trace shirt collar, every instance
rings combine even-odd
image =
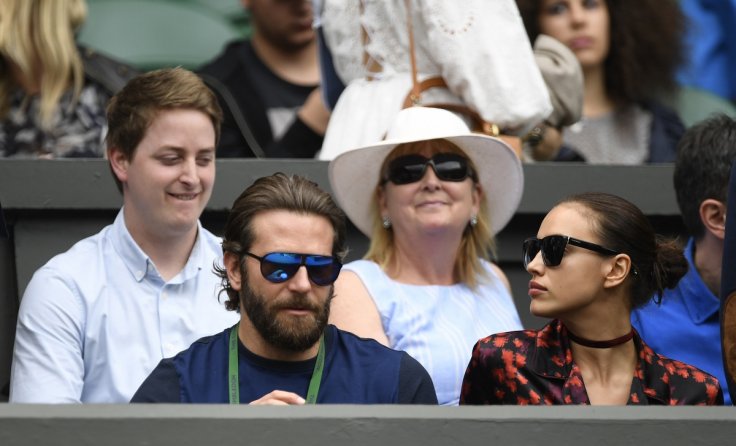
[[[137,282],[141,282],[149,273],[162,280],[151,259],[139,246],[132,237],[125,224],[122,207],[112,225],[112,242],[116,250],[122,258],[124,263]],[[207,268],[203,244],[203,230],[201,223],[197,220],[197,237],[187,262],[181,272],[167,283],[174,284],[181,283],[197,275],[202,268]]]
[[[690,238],[685,248],[684,253],[688,263],[688,271],[678,284],[678,287],[681,291],[684,303],[691,318],[695,323],[700,324],[713,317],[719,312],[720,306],[720,301],[711,291],[703,281],[696,268],[694,262],[695,243],[693,238]]]
[[[563,324],[556,319],[537,332],[534,350],[527,365],[534,373],[548,379],[568,380],[575,377],[573,373],[574,364],[569,339]],[[630,403],[645,404],[652,398],[662,404],[669,404],[669,387],[661,377],[670,373],[662,364],[659,358],[634,330],[634,341],[639,358],[635,373],[636,378],[631,389]]]

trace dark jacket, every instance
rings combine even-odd
[[[560,321],[554,320],[540,330],[531,330],[501,333],[482,339],[476,344],[463,381],[460,403],[474,405],[491,404],[542,405],[567,404],[590,404],[579,367],[575,364],[566,329]],[[697,368],[654,353],[635,332],[634,340],[639,357],[627,405],[723,405],[723,395],[717,379]]]

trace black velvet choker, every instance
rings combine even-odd
[[[625,343],[632,339],[634,335],[633,327],[630,332],[620,337],[614,339],[602,341],[595,341],[580,337],[571,332],[568,328],[567,333],[569,338],[576,343],[586,347],[602,349],[603,348],[611,348]]]

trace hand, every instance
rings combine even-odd
[[[534,160],[539,161],[548,161],[554,159],[559,151],[563,143],[562,132],[556,128],[551,126],[546,126],[542,132],[541,139],[537,144],[532,147],[531,155]]]
[[[330,113],[325,106],[322,99],[321,88],[319,87],[313,90],[297,113],[299,118],[309,127],[318,134],[324,135],[330,118]]]
[[[297,394],[290,392],[278,390],[275,390],[248,404],[253,405],[305,405],[305,400]]]

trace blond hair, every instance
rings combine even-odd
[[[445,139],[433,139],[397,145],[388,155],[382,164],[379,184],[374,192],[371,204],[372,234],[369,248],[364,258],[375,262],[385,271],[395,259],[394,232],[383,227],[379,206],[379,195],[385,184],[383,180],[386,178],[389,163],[400,156],[417,153],[433,155],[437,153],[457,153],[466,157],[474,175],[473,182],[477,184],[477,168],[469,157],[456,145]],[[495,251],[495,245],[490,229],[491,225],[487,202],[483,196],[485,192],[481,188],[481,197],[477,224],[473,226],[469,224],[465,228],[458,250],[455,254],[454,274],[460,282],[474,289],[478,284],[478,278],[487,278],[486,271],[483,267],[481,260],[491,261],[491,256]]]
[[[39,117],[42,129],[51,128],[54,114],[62,96],[72,85],[73,89],[72,106],[78,100],[84,81],[84,71],[74,37],[75,33],[85,20],[87,12],[85,0],[1,0],[0,5],[0,55],[3,59],[0,64],[0,119],[5,118],[9,110],[11,93],[16,85],[9,72],[9,63],[14,64],[24,78],[38,82],[40,97]]]

